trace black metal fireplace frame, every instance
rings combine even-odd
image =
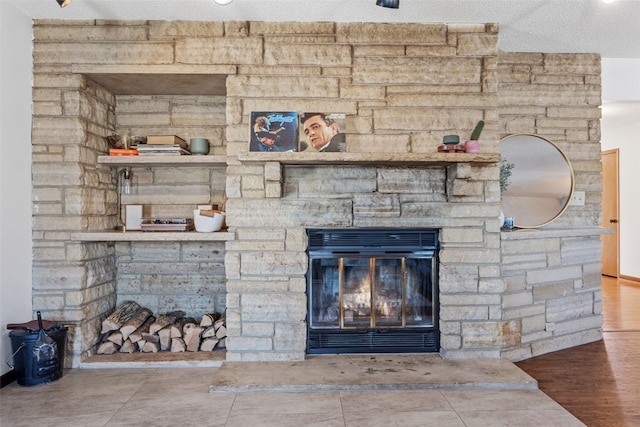
[[[439,324],[438,275],[438,230],[428,229],[352,228],[348,229],[307,229],[308,242],[309,268],[307,274],[307,343],[306,350],[308,354],[373,353],[424,353],[439,352],[440,342]],[[329,328],[311,328],[311,301],[312,265],[313,259],[321,257],[355,256],[386,256],[433,259],[431,277],[434,288],[433,297],[433,326],[424,327],[386,328],[374,328],[353,330]]]

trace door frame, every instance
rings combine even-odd
[[[616,198],[615,205],[615,217],[617,220],[615,246],[616,244],[616,266],[615,277],[620,278],[620,233],[621,229],[619,220],[620,216],[620,205],[619,164],[619,148],[615,148],[613,149],[603,150],[601,153],[601,158],[607,155],[614,155],[616,163],[615,190],[616,191],[615,198]],[[603,216],[602,221],[602,226],[605,226],[607,220]],[[603,189],[604,187],[604,172],[603,174]]]

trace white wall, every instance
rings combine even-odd
[[[603,150],[619,148],[620,160],[619,171],[620,183],[620,275],[640,278],[640,264],[637,259],[640,252],[640,192],[637,185],[640,180],[640,169],[637,164],[640,159],[640,59],[603,59],[602,64],[603,107],[601,125]]]
[[[31,119],[32,41],[31,19],[20,13],[11,6],[0,0],[0,50],[1,54],[0,69],[0,349],[1,375],[10,370],[5,362],[12,352],[6,324],[31,320],[32,316],[31,291],[32,281],[31,277],[32,259],[31,230]]]

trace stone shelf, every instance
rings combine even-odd
[[[231,232],[217,232],[203,233],[191,231],[192,232],[181,232],[159,231],[152,232],[144,231],[128,231],[124,232],[120,231],[104,230],[105,231],[85,232],[80,232],[72,233],[71,240],[76,241],[101,241],[124,242],[128,241],[135,242],[153,242],[176,241],[228,241],[235,240],[235,234]]]
[[[512,231],[501,231],[501,240],[516,240],[531,239],[554,238],[577,237],[582,237],[595,236],[605,234],[610,234],[614,231],[608,228],[598,227],[574,227],[558,228],[550,227],[544,228],[522,229],[515,229]]]
[[[287,165],[402,165],[406,166],[445,165],[458,163],[485,164],[497,163],[501,160],[499,153],[408,153],[343,153],[291,152],[282,153],[264,152],[251,152],[237,156],[240,162],[277,162]]]
[[[118,167],[155,167],[159,166],[168,167],[226,167],[227,163],[227,156],[201,155],[168,155],[166,156],[98,156],[98,163]]]

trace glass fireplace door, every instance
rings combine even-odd
[[[434,288],[432,281],[433,258],[382,257],[336,257],[334,258],[316,258],[311,261],[310,314],[310,328],[360,329],[420,327],[434,326],[433,312]]]

